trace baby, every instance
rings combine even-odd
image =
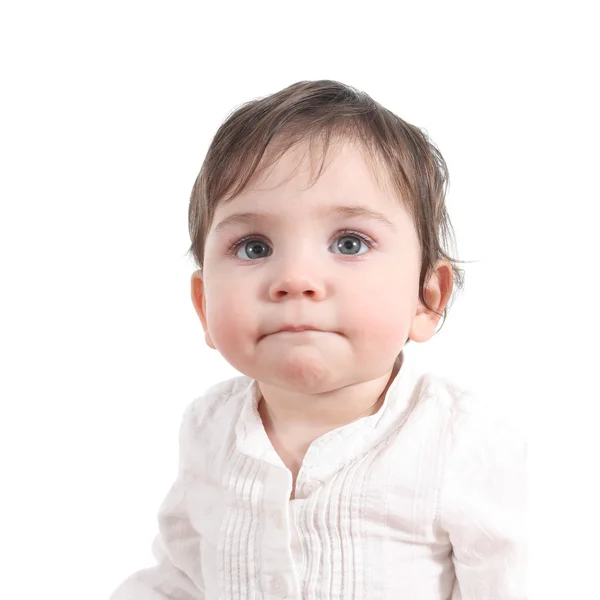
[[[444,378],[418,370],[406,345],[431,339],[442,316],[445,320],[453,290],[463,286],[462,272],[443,246],[452,230],[444,202],[448,174],[443,158],[422,131],[402,120],[363,93],[335,81],[302,81],[270,96],[244,105],[231,114],[215,135],[193,189],[189,210],[191,250],[199,269],[192,275],[191,296],[208,344],[243,375],[215,385],[188,406],[181,422],[179,472],[158,513],[159,533],[152,548],[159,564],[130,576],[112,595],[112,600],[364,599],[445,600],[524,599],[525,594],[525,445],[488,404]]]

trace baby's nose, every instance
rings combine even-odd
[[[321,300],[325,294],[324,284],[315,278],[305,275],[288,274],[275,280],[270,287],[269,295],[272,300],[277,301],[290,297],[307,297],[314,300]]]

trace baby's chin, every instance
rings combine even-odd
[[[318,348],[309,346],[289,348],[281,352],[273,353],[262,353],[250,370],[253,378],[268,384],[299,393],[325,393],[336,389],[345,384],[340,381],[349,373],[348,361],[340,360],[340,355],[336,354],[332,357]]]

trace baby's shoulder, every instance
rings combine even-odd
[[[208,427],[214,425],[221,427],[234,424],[237,420],[242,407],[252,389],[253,380],[244,375],[240,375],[217,383],[210,386],[199,396],[194,399],[185,409],[183,420],[185,425],[195,429]]]
[[[476,406],[482,396],[479,392],[472,387],[467,386],[464,382],[454,377],[430,371],[418,371],[416,377],[416,386],[419,403],[424,403],[434,406],[436,410],[449,416],[457,412],[477,410]]]
[[[450,433],[473,430],[480,436],[498,434],[513,437],[524,436],[523,426],[520,417],[511,411],[514,403],[504,402],[502,397],[492,390],[487,389],[480,384],[470,385],[459,379],[449,376],[428,372],[421,375],[420,388],[420,397],[436,404],[436,409],[444,413]]]

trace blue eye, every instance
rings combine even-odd
[[[267,243],[257,239],[252,239],[246,242],[242,241],[239,245],[236,253],[236,257],[242,260],[251,260],[259,258],[263,258],[273,253]]]
[[[343,231],[338,233],[336,238],[329,248],[332,253],[350,256],[355,256],[363,254],[377,245],[372,239],[365,235],[354,231]],[[273,254],[271,246],[255,234],[251,234],[231,244],[228,253],[243,261],[250,261],[265,258]]]
[[[347,255],[357,255],[362,254],[369,249],[369,241],[361,236],[355,235],[344,235],[337,238],[329,248],[333,248],[332,252]],[[361,245],[364,246],[365,250],[361,252]]]

